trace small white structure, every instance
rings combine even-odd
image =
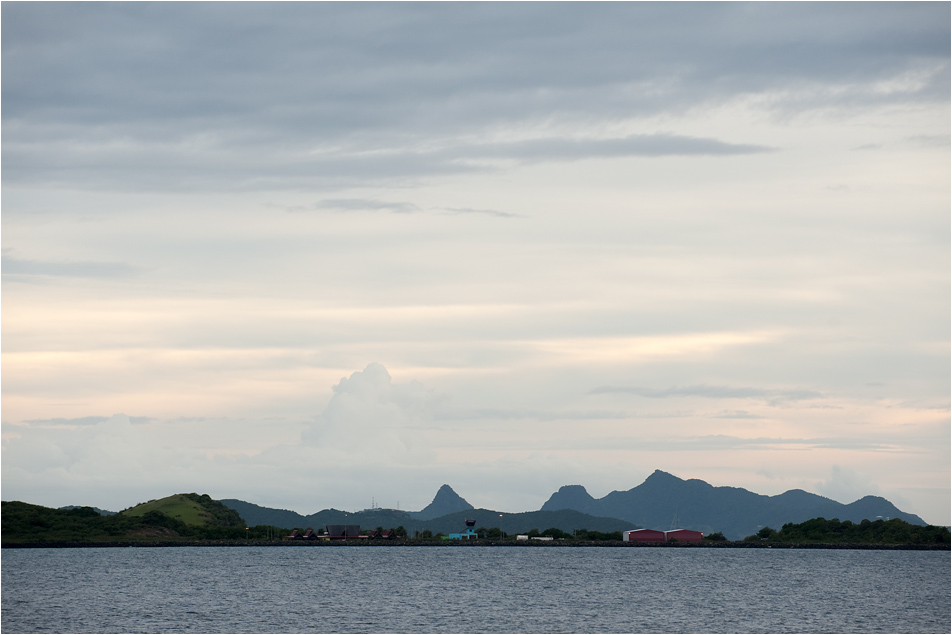
[[[527,535],[517,535],[516,538],[517,541],[527,541],[529,540],[529,536]]]

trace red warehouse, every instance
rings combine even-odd
[[[639,529],[637,530],[630,530],[622,532],[623,541],[640,542],[665,542],[665,533],[660,531],[648,529]]]
[[[682,529],[677,529],[664,532],[666,541],[676,540],[680,542],[700,542],[703,538],[703,534],[697,531]]]

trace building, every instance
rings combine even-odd
[[[460,533],[452,533],[447,536],[446,539],[464,540],[477,539],[478,535],[473,528],[476,524],[476,520],[466,519],[466,528],[464,532]]]
[[[360,538],[360,525],[327,525],[326,528],[327,531],[326,538],[332,540],[343,540]]]
[[[679,542],[699,542],[703,540],[703,536],[702,532],[684,529],[677,529],[664,532],[665,536],[665,541],[670,541],[675,540]]]
[[[636,530],[629,530],[621,532],[623,541],[636,542],[666,542],[665,532],[649,529],[638,529]]]
[[[640,529],[636,530],[630,530],[622,532],[623,541],[636,542],[667,542],[671,541],[684,542],[700,542],[703,538],[702,532],[684,529],[680,529],[665,531],[661,531],[649,529]]]

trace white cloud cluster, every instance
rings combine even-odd
[[[333,389],[333,396],[324,411],[302,434],[302,441],[305,445],[345,455],[344,460],[349,463],[369,465],[380,461],[405,463],[425,459],[426,444],[420,443],[428,427],[433,425],[430,410],[435,397],[417,380],[406,384],[394,384],[386,368],[378,363],[371,363],[362,371],[358,371],[341,380]]]

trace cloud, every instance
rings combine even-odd
[[[26,423],[37,425],[54,426],[78,426],[93,425],[107,421],[110,417],[100,416],[85,416],[87,417],[67,418],[37,419],[27,420]]]
[[[368,199],[326,199],[315,204],[315,208],[322,209],[331,209],[339,211],[382,211],[399,214],[416,213],[422,211],[419,207],[414,204],[406,202],[390,202]]]
[[[546,421],[626,419],[635,417],[631,413],[620,411],[594,410],[548,410],[517,408],[510,409],[492,408],[477,408],[473,409],[440,410],[435,414],[436,419],[449,421],[486,419],[493,420],[531,420]]]
[[[590,6],[463,6],[448,8],[294,3],[277,7],[164,5],[157,6],[59,5],[54,10],[17,3],[3,8],[4,183],[65,183],[75,187],[240,190],[312,185],[339,186],[477,172],[485,161],[574,161],[587,158],[737,155],[767,150],[761,145],[650,130],[605,138],[604,126],[703,109],[756,96],[763,108],[795,113],[830,107],[872,107],[916,101],[948,102],[948,5],[856,7],[614,4]]]
[[[130,276],[137,272],[136,268],[124,263],[102,262],[48,262],[17,259],[7,254],[8,250],[4,249],[0,266],[4,277],[8,277],[14,280],[24,281],[39,278],[120,278]]]
[[[500,161],[533,164],[627,157],[660,158],[678,156],[718,157],[768,152],[773,150],[759,145],[731,143],[715,139],[655,133],[614,139],[582,139],[548,138],[508,143],[471,144],[452,139],[439,141],[443,148],[427,150],[400,140],[371,144],[361,139],[340,147],[313,150],[295,149],[292,141],[280,146],[277,138],[267,149],[231,149],[224,139],[212,146],[193,147],[191,143],[172,145],[161,139],[143,139],[119,152],[108,139],[88,147],[78,146],[72,138],[48,139],[42,147],[14,145],[4,153],[10,156],[10,167],[4,171],[10,181],[25,184],[52,183],[85,189],[111,188],[118,190],[270,190],[309,187],[337,188],[406,183],[415,179],[501,171]],[[317,204],[316,208],[343,211],[388,211],[394,213],[414,213],[420,210],[412,203],[391,203],[362,199],[327,199]]]
[[[459,158],[471,157],[480,158],[504,158],[527,162],[554,161],[574,161],[586,159],[629,157],[710,156],[720,156],[769,152],[771,148],[757,145],[728,143],[715,139],[668,134],[639,134],[613,139],[579,139],[551,138],[535,139],[517,142],[481,145],[462,148],[456,151]]]
[[[656,389],[634,386],[604,386],[593,388],[589,394],[599,394],[614,393],[631,394],[649,398],[658,399],[677,397],[699,397],[713,399],[738,399],[749,398],[762,399],[773,402],[782,401],[797,401],[819,399],[825,397],[822,393],[813,390],[797,389],[792,390],[776,389],[768,389],[753,387],[738,387],[711,385],[693,385],[681,387],[672,387],[664,389]]]
[[[903,140],[911,145],[922,147],[935,147],[948,148],[952,143],[952,137],[949,135],[915,135],[906,138]]]
[[[109,421],[114,417],[124,417],[133,425],[147,424],[156,421],[155,417],[139,416],[129,416],[122,414],[118,414],[111,417],[103,416],[91,416],[67,418],[31,419],[23,422],[32,426],[53,427],[63,427],[92,426]]]
[[[402,201],[387,201],[372,199],[324,199],[311,206],[286,207],[287,211],[298,212],[317,210],[332,210],[340,212],[384,212],[394,214],[408,214],[429,213],[414,203]],[[484,215],[502,218],[516,218],[522,216],[518,214],[489,209],[482,209],[451,207],[437,207],[432,209],[441,214],[448,215]]]
[[[159,489],[184,486],[190,477],[188,471],[200,454],[184,445],[172,449],[156,442],[150,432],[133,423],[127,415],[118,414],[110,417],[86,417],[67,420],[49,420],[42,423],[47,425],[17,427],[18,438],[6,439],[3,458],[3,480],[19,492],[30,493],[41,492],[40,501],[49,497],[50,488],[59,488],[61,492],[87,495],[98,488],[113,492],[120,490],[144,496]],[[49,421],[56,423],[64,421],[70,425],[47,427]]]
[[[851,503],[867,495],[882,495],[882,491],[873,478],[857,470],[840,465],[832,465],[829,476],[826,480],[816,483],[816,491],[822,495],[845,504]]]
[[[420,430],[432,424],[430,409],[435,398],[418,380],[404,384],[394,384],[386,368],[378,363],[370,363],[364,370],[353,373],[333,387],[333,396],[325,409],[302,434],[303,445],[319,448],[332,457],[351,463],[358,462],[402,462],[419,459],[428,453]]]
[[[472,214],[479,215],[485,215],[503,218],[523,218],[524,216],[520,214],[489,209],[460,208],[457,207],[453,208],[441,208],[441,213],[449,215],[468,215]]]
[[[753,420],[758,419],[764,419],[765,417],[748,412],[744,410],[736,410],[732,411],[725,411],[719,414],[713,415],[709,415],[713,418],[736,419],[749,419]]]

